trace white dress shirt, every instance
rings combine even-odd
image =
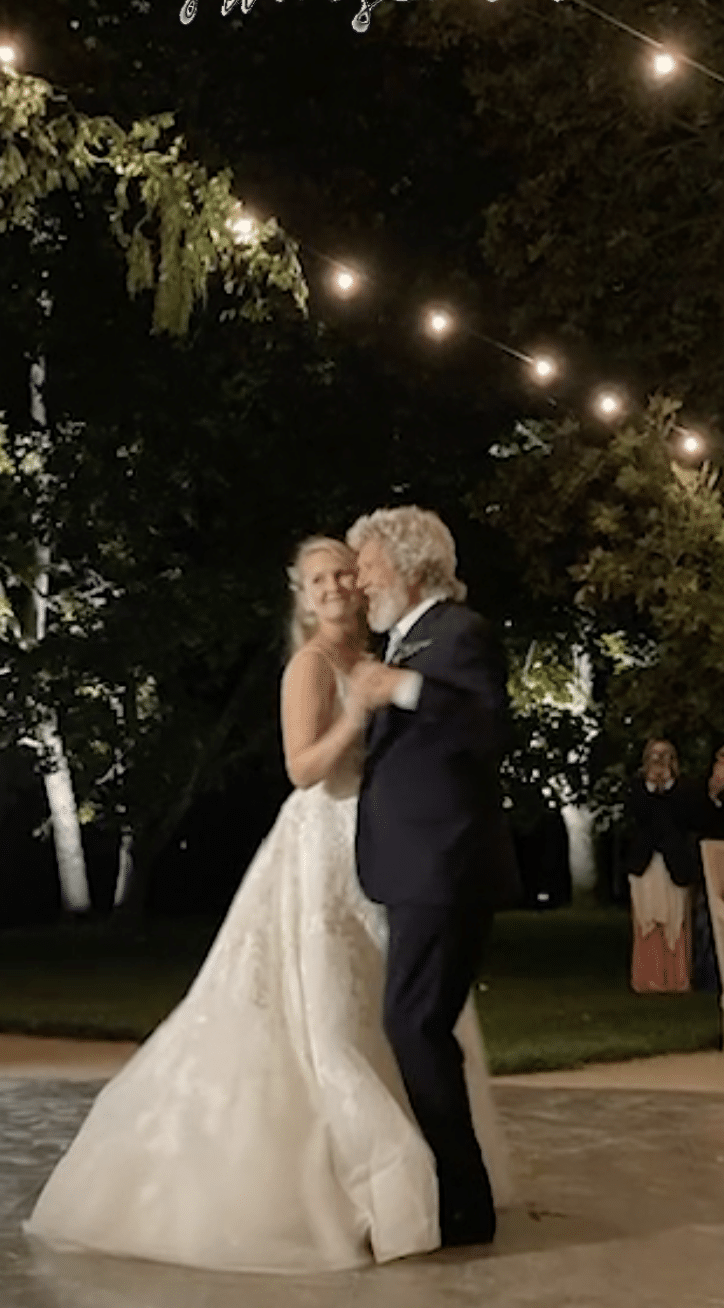
[[[446,597],[438,594],[428,597],[403,616],[390,630],[385,658],[385,662],[389,664],[393,656],[407,634],[424,613]],[[402,674],[399,685],[393,696],[392,701],[398,708],[413,711],[417,708],[422,688],[423,680],[422,674],[412,669],[401,669]]]

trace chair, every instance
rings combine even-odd
[[[702,859],[706,889],[710,912],[715,949],[718,962],[720,978],[724,979],[724,840],[703,840],[701,844]],[[724,1051],[724,988],[720,988],[720,1048]]]

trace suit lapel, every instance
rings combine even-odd
[[[435,628],[437,623],[449,606],[449,601],[439,601],[420,616],[402,639],[396,651],[392,661],[396,666],[402,666],[417,653],[420,653],[433,642]]]
[[[405,635],[393,657],[390,664],[404,669],[408,660],[413,658],[416,653],[421,653],[433,643],[435,626],[449,605],[449,601],[440,601],[422,614]],[[387,735],[393,719],[393,715],[389,707],[375,711],[368,726],[366,736],[366,749],[367,763],[378,752]]]

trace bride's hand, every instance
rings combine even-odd
[[[369,712],[391,703],[402,674],[399,669],[392,667],[373,659],[366,658],[355,665],[349,677],[349,694]]]

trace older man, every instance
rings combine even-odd
[[[495,909],[516,903],[520,889],[511,839],[501,811],[497,767],[505,732],[506,693],[503,661],[483,620],[461,603],[467,590],[457,578],[454,538],[436,514],[409,505],[360,517],[348,534],[348,542],[357,553],[358,583],[368,600],[368,620],[373,632],[390,632],[385,663],[360,665],[353,675],[372,716],[358,809],[357,856],[360,883],[369,897],[386,905],[389,924],[389,949],[384,1011],[384,1027],[396,1055],[413,1110],[436,1159],[440,1197],[440,1223],[442,1244],[488,1243],[495,1234],[495,1214],[488,1176],[472,1124],[461,1052],[453,1031],[479,965],[481,946]]]

